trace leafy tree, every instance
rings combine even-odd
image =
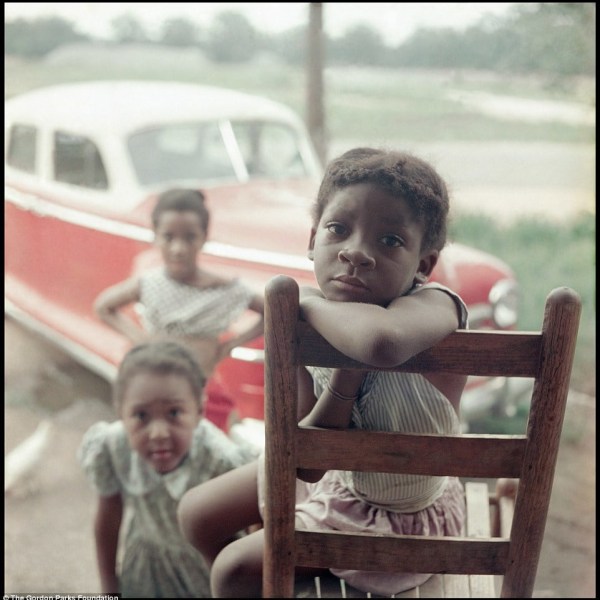
[[[186,19],[180,18],[166,20],[161,29],[161,33],[159,43],[171,46],[187,47],[197,45],[199,34],[199,28],[193,23]]]
[[[208,55],[217,62],[241,63],[247,62],[253,58],[259,48],[259,39],[255,29],[245,16],[231,11],[225,11],[216,16],[209,30],[206,48]]]
[[[306,41],[307,33],[306,26],[302,25],[297,27],[292,28],[272,37],[270,41],[267,40],[266,48],[278,56],[288,64],[297,65],[303,65],[306,60]]]
[[[66,43],[88,40],[88,37],[77,32],[72,22],[58,17],[49,17],[32,20],[20,19],[5,23],[5,53],[30,57],[40,57]]]
[[[524,72],[538,71],[556,75],[591,74],[595,73],[595,6],[590,3],[519,3],[516,8],[514,18],[503,27],[505,31],[510,27],[513,31],[514,41],[505,59],[508,68]]]
[[[541,73],[560,81],[571,75],[595,75],[595,3],[562,2],[558,3],[516,3],[504,17],[487,16],[463,32],[447,28],[423,28],[416,31],[407,41],[395,48],[388,47],[375,30],[363,24],[352,27],[340,38],[326,40],[326,60],[330,64],[380,65],[425,68],[465,68],[497,70],[518,73]],[[270,51],[290,64],[301,65],[306,61],[306,24],[272,36],[258,32],[244,16],[228,10],[218,15],[209,29],[200,31],[193,23],[181,18],[168,20],[161,29],[159,43],[180,47],[198,45],[216,62],[246,62],[252,60],[260,49]],[[33,20],[19,19],[5,23],[5,53],[33,57],[42,56],[64,43],[91,39],[76,31],[72,23],[59,17]],[[148,36],[141,23],[129,13],[112,20],[112,37],[119,42],[148,42]]]
[[[148,37],[144,27],[141,22],[130,13],[125,13],[111,20],[111,25],[114,39],[118,43],[135,43],[146,42],[148,41]]]
[[[436,29],[430,28],[419,28],[409,39],[406,43],[400,46],[395,53],[398,66],[426,68],[442,68],[460,66],[459,58],[461,53],[459,44],[460,34],[451,28]]]
[[[344,64],[367,65],[380,65],[385,63],[388,49],[382,40],[381,36],[376,30],[369,26],[364,24],[359,24],[348,29],[341,38],[329,41],[329,55],[332,61]]]
[[[449,29],[419,29],[394,52],[394,65],[429,68],[474,68],[526,73],[543,73],[553,76],[562,76],[595,73],[595,5],[588,3],[517,3],[505,18],[485,18],[462,33]]]

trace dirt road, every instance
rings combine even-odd
[[[33,474],[21,488],[5,498],[5,594],[18,593],[56,594],[60,593],[85,594],[98,592],[92,530],[95,496],[84,480],[75,459],[75,452],[84,431],[98,419],[113,419],[107,384],[44,343],[23,331],[11,321],[5,321],[5,454],[33,433],[40,421],[48,417],[53,423],[48,444]],[[566,598],[595,597],[595,404],[585,398],[577,400],[568,410],[536,586],[535,597]]]

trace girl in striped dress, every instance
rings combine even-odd
[[[319,289],[302,289],[300,305],[303,317],[335,347],[352,358],[379,368],[398,365],[440,341],[454,330],[467,327],[467,310],[459,296],[447,288],[428,281],[446,239],[448,196],[444,182],[429,164],[409,154],[357,147],[329,164],[316,201],[309,245]],[[358,532],[367,530],[415,535],[461,535],[465,513],[463,487],[457,478],[333,471],[300,472],[297,486],[296,527]],[[308,368],[299,373],[299,421],[305,425],[419,433],[459,433],[459,402],[467,378],[445,374],[416,374]],[[188,491],[179,506],[179,521],[185,535],[212,566],[211,587],[214,597],[260,597],[261,591],[263,537],[260,531],[230,543],[230,533],[260,519],[262,508],[263,462],[259,460]],[[402,573],[398,572],[332,571],[358,589],[382,595],[398,594],[425,581],[430,575]],[[219,523],[227,515],[230,530],[206,530],[208,522]]]

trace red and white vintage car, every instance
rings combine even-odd
[[[158,192],[173,186],[197,186],[205,192],[211,215],[210,238],[201,258],[206,267],[229,276],[239,276],[260,292],[270,278],[283,272],[297,279],[301,285],[314,285],[312,266],[306,255],[310,224],[310,210],[322,172],[302,120],[288,108],[267,99],[227,90],[182,83],[124,82],[94,82],[41,88],[5,102],[5,313],[54,342],[94,371],[111,380],[129,342],[97,319],[91,306],[101,290],[160,261],[151,243],[150,214]],[[515,326],[517,284],[510,268],[495,257],[454,242],[446,247],[432,277],[457,291],[469,305],[471,327],[508,328]],[[241,418],[261,420],[263,413],[262,340],[237,349],[216,371]],[[471,380],[462,405],[464,423],[491,410],[502,410],[510,401],[505,380]],[[211,417],[223,427],[224,417],[216,414]]]

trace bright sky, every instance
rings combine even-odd
[[[29,19],[45,16],[60,16],[74,22],[82,32],[100,37],[108,37],[111,30],[110,22],[113,18],[129,12],[145,26],[149,34],[158,29],[165,19],[182,17],[191,20],[201,26],[208,26],[216,14],[226,10],[233,10],[245,15],[259,32],[275,33],[306,23],[308,16],[308,3],[206,3],[202,2],[180,3],[175,2],[145,3],[70,3],[56,2],[52,3],[4,2],[5,22],[20,17]],[[353,25],[366,24],[381,32],[387,44],[396,45],[402,42],[418,27],[448,27],[461,29],[477,23],[484,14],[503,16],[515,3],[352,3],[332,2],[323,4],[324,28],[331,37],[338,37]]]

